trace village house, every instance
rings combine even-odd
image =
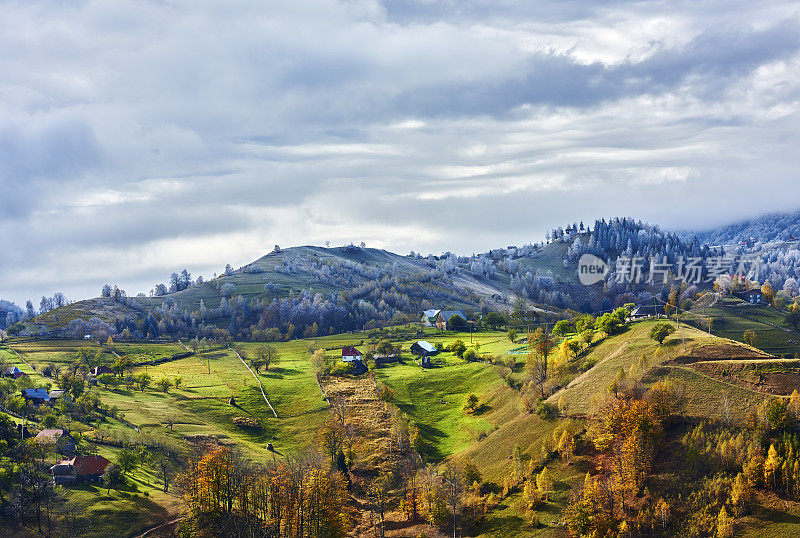
[[[50,468],[55,484],[59,485],[72,484],[84,482],[96,482],[101,480],[102,476],[110,462],[104,457],[97,455],[88,455],[86,456],[78,456],[68,459],[63,459]]]
[[[752,304],[763,304],[763,294],[760,289],[753,289],[742,292],[735,294],[740,298]]]
[[[354,347],[350,346],[345,346],[342,350],[342,362],[353,362],[357,361],[359,362],[363,362],[363,354],[359,350]]]
[[[421,321],[422,325],[428,327],[434,327],[436,324],[437,317],[441,310],[437,309],[430,309],[424,311]]]
[[[7,369],[3,374],[4,377],[10,377],[16,379],[22,377],[26,377],[29,375],[20,370],[17,366],[12,366]]]
[[[23,398],[31,403],[36,406],[44,404],[49,404],[50,402],[49,394],[47,390],[43,388],[38,388],[34,389],[23,389],[22,394]]]
[[[108,366],[104,365],[100,365],[93,368],[91,374],[92,376],[96,377],[103,374],[114,374],[114,371]]]
[[[657,317],[666,313],[663,306],[656,305],[650,304],[635,307],[631,313],[630,318],[634,320],[639,319],[643,319],[651,317]]]
[[[58,429],[45,429],[40,431],[34,439],[35,442],[47,445],[55,446],[58,453],[64,455],[74,454],[76,446],[76,441],[71,435],[68,430]]]
[[[49,392],[49,396],[51,404],[54,404],[58,399],[62,397],[65,391],[60,389],[54,389]]]
[[[433,345],[426,341],[420,340],[411,345],[410,349],[411,353],[420,356],[421,360],[421,365],[423,368],[432,366],[431,365],[430,357],[438,353],[438,351]]]
[[[458,316],[465,324],[467,320],[467,316],[463,310],[457,310],[445,311],[443,310],[438,313],[435,324],[438,329],[442,330],[451,329],[455,328],[452,325],[451,320],[454,316]]]

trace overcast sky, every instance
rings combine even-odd
[[[696,1],[675,2],[451,0],[253,1],[21,2],[0,4],[0,297],[19,303],[61,290],[72,300],[97,295],[103,282],[117,283],[131,294],[146,292],[182,266],[207,278],[229,263],[237,267],[280,245],[365,243],[402,253],[454,251],[467,254],[505,245],[541,241],[547,228],[604,216],[633,216],[667,228],[702,229],[771,211],[800,208],[800,11],[796,2]]]

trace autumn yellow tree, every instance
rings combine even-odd
[[[751,491],[750,486],[745,478],[743,473],[739,472],[734,479],[732,486],[730,500],[737,514],[739,515],[743,514],[746,510],[751,497]]]
[[[776,489],[778,486],[778,476],[782,463],[774,443],[770,445],[770,446],[766,460],[764,462],[764,478],[766,483]]]
[[[536,477],[536,487],[541,493],[544,498],[549,501],[550,499],[550,494],[553,490],[554,482],[552,476],[546,466]]]
[[[717,520],[717,536],[720,538],[729,538],[733,537],[734,527],[733,519],[729,516],[724,506],[720,510]]]
[[[774,290],[769,282],[765,282],[761,287],[761,291],[763,295],[764,302],[768,304],[772,304],[774,300],[775,296]]]
[[[790,406],[795,416],[795,420],[800,420],[800,393],[798,393],[797,389],[794,389],[790,397]]]

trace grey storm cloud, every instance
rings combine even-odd
[[[385,0],[118,2],[60,3],[20,1],[3,3],[0,29],[0,297],[19,301],[60,289],[73,298],[95,295],[104,282],[114,282],[131,292],[145,291],[180,267],[205,275],[251,261],[275,245],[361,242],[397,250],[475,252],[502,244],[542,240],[545,229],[577,220],[626,214],[668,226],[701,228],[772,210],[800,206],[800,193],[791,187],[799,169],[797,121],[800,97],[800,11],[793,2],[688,1],[671,3],[573,0],[552,2]],[[781,197],[753,197],[754,190],[781,192]]]

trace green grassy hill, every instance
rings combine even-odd
[[[766,394],[710,376],[692,365],[707,361],[767,361],[775,359],[770,355],[736,341],[711,335],[692,327],[684,325],[660,345],[649,337],[649,330],[658,321],[645,321],[633,324],[625,333],[604,340],[585,351],[578,360],[597,364],[574,379],[567,386],[550,397],[547,401],[559,406],[563,413],[570,415],[590,415],[595,413],[608,394],[613,381],[620,378],[625,384],[642,383],[649,385],[661,379],[678,379],[687,385],[687,415],[701,418],[722,419],[725,412],[725,398],[727,398],[730,418],[735,422],[743,423],[748,412],[763,402]]]
[[[755,330],[757,337],[756,347],[773,355],[786,355],[793,357],[800,352],[800,333],[784,322],[785,313],[771,306],[765,305],[752,305],[736,297],[727,297],[711,302],[711,306],[704,307],[697,306],[687,313],[686,320],[700,327],[705,327],[705,319],[712,318],[712,334],[742,342],[744,332],[750,329]]]

